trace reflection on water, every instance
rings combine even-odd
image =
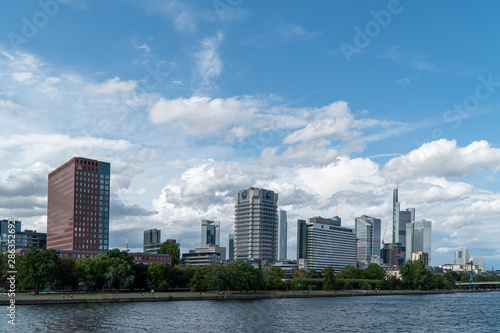
[[[9,326],[5,315],[0,323],[0,332],[212,332],[410,332],[496,332],[500,329],[497,317],[500,292],[491,293],[424,295],[330,298],[253,300],[241,301],[210,301],[92,304],[20,306],[16,308],[16,327]]]

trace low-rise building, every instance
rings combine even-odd
[[[172,264],[171,260],[171,256],[168,254],[157,254],[135,253],[128,253],[128,255],[132,256],[134,263],[151,264],[151,263]],[[60,250],[56,250],[60,259],[64,259],[67,258],[75,260],[90,258],[93,258],[106,253],[94,251],[80,251]],[[14,254],[22,256],[32,251],[28,250],[16,250]]]
[[[182,263],[186,265],[197,266],[201,266],[213,264],[218,265],[223,263],[226,259],[226,249],[227,248],[209,244],[201,248],[196,248],[195,250],[191,250],[187,253],[182,254]]]

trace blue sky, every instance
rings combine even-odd
[[[335,203],[345,226],[353,227],[355,217],[367,213],[388,224],[386,241],[390,241],[392,189],[398,180],[402,208],[415,207],[417,217],[433,221],[432,265],[452,262],[454,249],[467,247],[473,257],[485,257],[488,268],[500,266],[499,188],[500,142],[497,128],[500,98],[500,67],[497,60],[498,4],[492,1],[477,3],[466,2],[380,1],[361,2],[216,0],[212,1],[105,1],[43,0],[39,2],[3,2],[0,8],[7,15],[0,23],[0,119],[3,126],[0,144],[0,211],[3,216],[20,218],[25,228],[46,231],[47,173],[75,155],[112,162],[112,197],[111,246],[123,248],[127,238],[133,251],[142,249],[142,230],[155,227],[162,230],[162,238],[177,238],[184,252],[200,245],[200,219],[221,220],[223,246],[233,229],[234,192],[253,185],[278,191],[280,208],[289,211],[288,258],[295,259],[296,219],[335,215]]]

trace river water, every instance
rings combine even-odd
[[[16,306],[16,326],[9,325],[5,314],[0,323],[0,332],[258,332],[461,332],[500,332],[500,292],[488,293],[388,296],[325,298],[249,300],[241,301],[186,301],[143,303],[52,305]]]

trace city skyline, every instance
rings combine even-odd
[[[36,2],[3,2],[0,7],[7,15],[0,23],[0,122],[4,125],[0,147],[0,217],[21,219],[24,229],[47,232],[47,174],[76,155],[111,163],[109,248],[123,248],[128,238],[131,251],[142,251],[142,231],[156,227],[166,238],[180,240],[182,253],[200,246],[199,220],[210,218],[221,222],[220,246],[228,248],[228,234],[234,233],[234,194],[247,187],[265,188],[280,194],[279,208],[288,212],[287,255],[293,260],[297,249],[296,221],[314,216],[341,216],[344,226],[354,228],[355,218],[364,215],[380,218],[386,244],[392,240],[392,190],[399,184],[400,207],[414,207],[418,217],[432,221],[432,265],[452,263],[455,249],[468,248],[477,258],[484,258],[487,268],[500,266],[500,227],[497,222],[500,211],[500,135],[495,127],[500,109],[500,66],[494,41],[500,24],[495,15],[500,8],[496,2],[436,4],[416,1],[353,3],[314,1],[309,2],[223,1],[224,7],[210,2],[175,1],[122,2],[54,1],[51,8]]]

